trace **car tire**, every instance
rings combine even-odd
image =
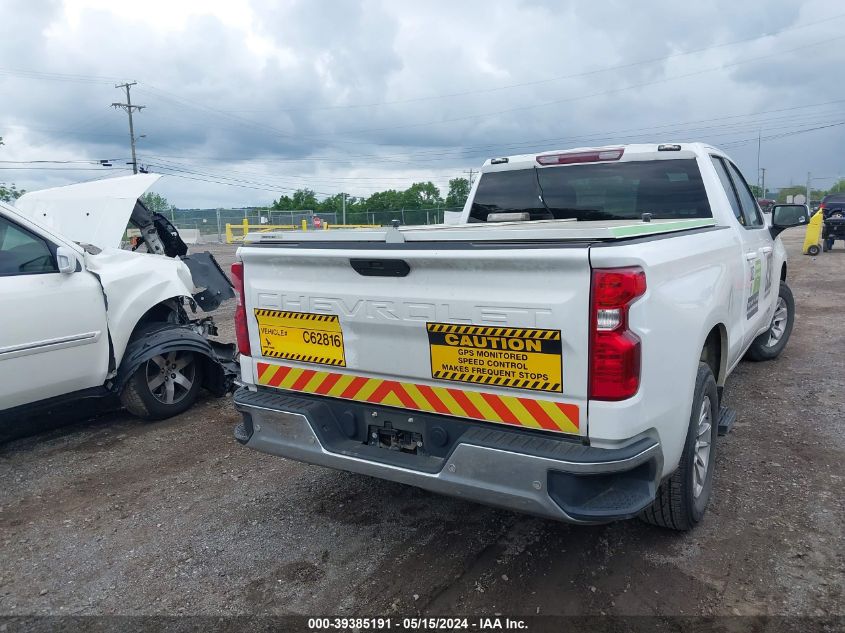
[[[777,304],[769,329],[754,340],[746,353],[745,359],[756,362],[772,360],[778,357],[785,347],[790,337],[794,322],[795,309],[793,296],[789,287],[784,282],[780,282]]]
[[[705,363],[699,363],[688,429],[682,455],[678,467],[674,473],[660,484],[654,502],[639,515],[640,519],[651,524],[678,531],[688,531],[701,521],[706,511],[712,492],[718,430],[719,398],[715,379],[709,366]]]
[[[177,350],[153,357],[141,364],[126,384],[121,394],[121,402],[128,411],[145,420],[162,420],[182,413],[192,406],[197,399],[203,378],[203,367],[202,358],[194,352]]]
[[[815,256],[819,255],[821,251],[820,247],[817,245],[812,245],[808,247],[807,252],[808,255]]]

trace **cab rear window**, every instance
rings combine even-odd
[[[559,219],[600,220],[640,219],[644,213],[649,213],[656,219],[708,218],[712,215],[696,159],[665,160],[588,164],[491,172],[482,174],[469,216],[471,222],[486,222],[490,213],[518,212],[527,213],[531,220]]]

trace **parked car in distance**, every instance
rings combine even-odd
[[[818,210],[823,212],[825,218],[832,217],[845,217],[845,193],[836,193],[832,194],[829,194],[824,197],[819,205]]]
[[[161,419],[180,413],[192,405],[202,386],[220,395],[229,388],[235,375],[234,348],[207,338],[217,332],[212,317],[197,318],[196,309],[212,310],[223,300],[234,295],[229,281],[208,253],[186,256],[187,248],[168,220],[149,211],[138,198],[161,176],[138,175],[73,185],[26,194],[12,207],[0,202],[0,295],[4,306],[0,312],[0,420],[12,420],[40,409],[79,399],[117,395],[131,412],[145,419]],[[141,230],[144,251],[132,252],[118,248],[128,223]]]
[[[502,157],[486,161],[456,225],[306,233],[265,232],[248,235],[231,270],[240,297],[236,325],[244,387],[235,393],[235,405],[244,417],[234,435],[246,446],[267,453],[405,483],[446,494],[574,523],[598,523],[639,516],[652,524],[688,531],[701,521],[712,493],[717,431],[727,432],[736,414],[722,406],[722,391],[741,358],[759,361],[777,358],[788,342],[796,313],[780,231],[808,222],[805,205],[773,205],[771,223],[765,222],[746,180],[726,153],[704,144],[612,145]]]

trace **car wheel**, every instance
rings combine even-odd
[[[810,245],[807,250],[807,254],[813,256],[818,256],[821,251],[820,247],[817,245]]]
[[[196,400],[201,387],[203,365],[198,355],[189,351],[177,350],[153,357],[141,364],[129,380],[121,394],[121,400],[125,408],[135,415],[146,420],[161,420],[180,414],[192,406]]]
[[[659,486],[654,502],[639,515],[642,520],[658,526],[680,531],[690,530],[702,520],[712,493],[716,443],[718,431],[719,400],[716,383],[710,368],[706,363],[699,363],[688,430],[681,459],[676,471]]]
[[[746,359],[757,362],[776,359],[785,347],[790,337],[794,322],[794,299],[790,289],[785,283],[781,281],[778,295],[776,307],[768,330],[753,341],[746,354]]]

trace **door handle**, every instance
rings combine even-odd
[[[773,251],[773,248],[771,247],[763,247],[761,250],[762,253],[767,254]]]
[[[404,277],[408,275],[410,271],[410,267],[404,260],[398,259],[354,259],[349,259],[351,267],[362,276]]]
[[[755,251],[756,252],[747,252],[746,255],[746,260],[752,260],[757,258],[759,254]]]

